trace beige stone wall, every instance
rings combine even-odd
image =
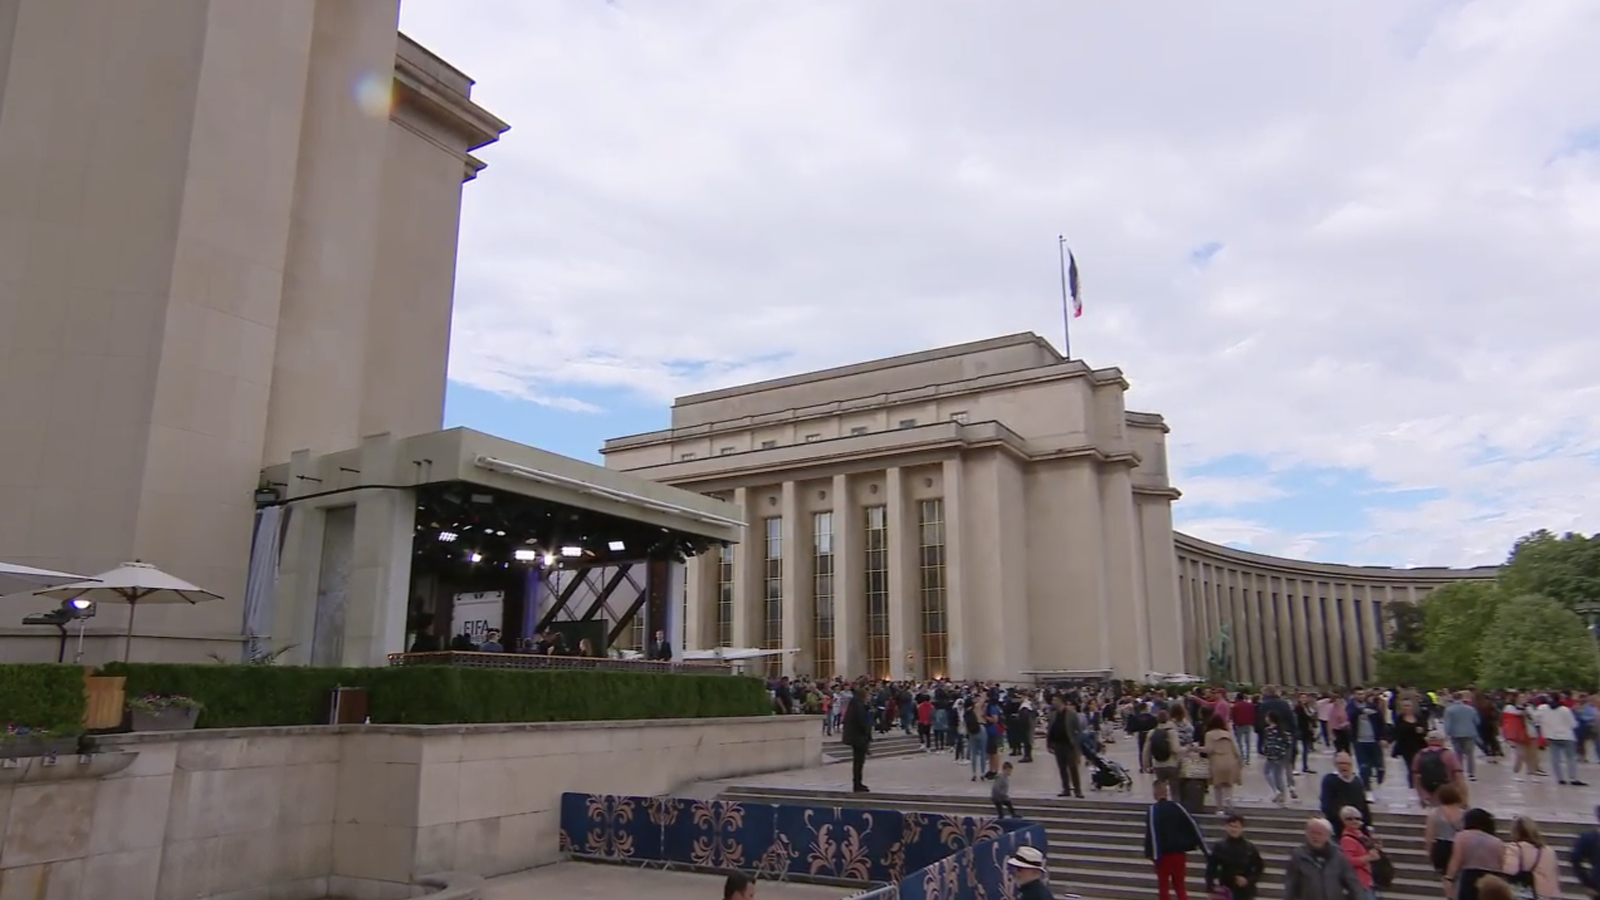
[[[194,608],[151,607],[140,612],[135,655],[177,661],[238,652],[255,489],[262,465],[287,461],[293,450],[342,451],[379,430],[405,434],[437,428],[442,412],[461,184],[483,167],[470,154],[507,127],[470,101],[470,80],[395,31],[399,0],[234,2],[216,0],[6,0],[0,3],[0,560],[90,574],[141,558],[227,598]],[[16,621],[49,602],[0,618],[0,659],[55,658],[53,634]],[[127,609],[108,604],[90,625],[89,662],[122,655],[121,640]],[[387,84],[396,88],[392,112],[381,101]]]
[[[819,765],[821,756],[820,728],[813,717],[763,718],[544,725],[257,729],[114,737],[103,743],[139,755],[125,771],[99,779],[17,780],[19,769],[0,769],[0,897],[34,900],[317,900],[330,894],[359,900],[410,896],[415,877],[449,869],[495,876],[557,859],[560,797],[563,790],[656,796],[697,781]]]

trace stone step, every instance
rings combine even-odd
[[[1069,891],[1100,900],[1145,900],[1154,894],[1155,879],[1148,862],[1143,859],[1143,804],[1026,798],[1019,809],[1024,818],[1044,826],[1050,839],[1053,888],[1058,892]],[[742,786],[727,789],[720,795],[723,799],[771,803],[808,803],[822,805],[929,811],[969,815],[992,815],[992,807],[984,798],[922,796]],[[1395,813],[1379,823],[1395,820],[1380,831],[1398,870],[1395,882],[1382,892],[1385,900],[1437,900],[1441,885],[1432,872],[1422,838],[1421,815]],[[1281,894],[1281,866],[1290,851],[1299,844],[1306,811],[1266,808],[1246,811],[1251,839],[1256,842],[1268,864],[1268,872],[1262,883],[1262,897]],[[1197,855],[1191,859],[1190,883],[1198,888],[1203,878],[1203,860]],[[1198,817],[1208,835],[1220,836],[1220,829],[1211,815]],[[1570,836],[1546,835],[1557,848],[1570,841]]]
[[[960,809],[966,814],[992,814],[992,806],[987,797],[975,796],[932,797],[925,795],[886,793],[854,794],[842,786],[836,789],[803,789],[757,785],[737,785],[724,790],[724,795],[736,793],[749,799],[767,802],[808,802],[821,797],[830,805],[881,806],[947,810]],[[1049,797],[1013,797],[1014,801],[1025,815],[1053,815],[1090,824],[1125,820],[1142,823],[1149,800],[1123,792],[1104,792],[1084,800]],[[1290,828],[1297,837],[1310,813],[1306,810],[1265,805],[1241,804],[1240,809],[1255,830],[1256,826],[1279,825]],[[1377,815],[1378,830],[1386,837],[1422,837],[1425,820],[1419,811],[1378,810]],[[1575,823],[1540,821],[1541,829],[1547,839],[1558,846],[1575,838],[1589,827]]]

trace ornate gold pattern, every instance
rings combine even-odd
[[[866,843],[866,836],[872,829],[873,817],[870,812],[862,813],[863,827],[859,829],[834,822],[825,823],[819,826],[812,823],[816,809],[807,809],[804,818],[806,826],[812,835],[807,858],[809,873],[814,876],[823,875],[837,878],[870,881],[872,865]],[[841,808],[834,808],[833,813],[835,820],[842,814]]]
[[[620,859],[632,859],[635,853],[634,838],[626,829],[634,820],[637,810],[637,798],[609,795],[590,795],[587,801],[587,818],[596,825],[587,831],[584,847],[586,853],[605,858]]]
[[[739,833],[744,825],[745,811],[742,803],[719,801],[699,801],[692,806],[692,819],[696,827],[710,834],[695,839],[690,851],[691,861],[696,865],[725,869],[739,869],[745,866],[745,849],[741,843]]]
[[[676,823],[680,807],[676,798],[668,797],[652,797],[645,800],[646,809],[649,821],[653,824],[662,827],[667,827]]]

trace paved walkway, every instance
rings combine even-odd
[[[1580,776],[1590,787],[1562,786],[1549,777],[1512,776],[1509,762],[1492,765],[1479,758],[1471,799],[1474,805],[1484,806],[1499,816],[1527,814],[1542,820],[1592,822],[1600,799],[1600,763],[1580,764]],[[955,763],[949,751],[896,759],[868,760],[864,774],[867,784],[880,792],[937,796],[989,796],[989,783],[969,781],[968,762]],[[711,796],[725,786],[738,784],[838,790],[849,787],[849,766],[845,763],[810,769],[699,784],[683,793],[692,796]],[[1023,809],[1028,797],[1054,797],[1061,787],[1053,760],[1040,743],[1036,745],[1036,763],[1016,765],[1012,785],[1013,800]],[[1126,802],[1148,803],[1150,776],[1138,775],[1134,741],[1124,736],[1110,747],[1107,755],[1127,766],[1137,782],[1133,792],[1086,792],[1086,796]],[[1400,759],[1387,759],[1389,779],[1375,793],[1375,810],[1387,812],[1418,811],[1415,794],[1406,787]],[[1315,810],[1321,773],[1333,771],[1332,751],[1324,749],[1312,759],[1316,774],[1297,776],[1299,799],[1289,805]],[[1269,805],[1271,796],[1258,759],[1248,766],[1235,800],[1241,807]]]
[[[721,896],[724,876],[640,869],[635,867],[575,862],[566,862],[489,880],[482,900],[547,900],[552,897],[568,900],[613,900],[620,898],[649,896],[653,900],[702,900]],[[833,900],[857,893],[857,889],[762,881],[756,890],[761,900]]]

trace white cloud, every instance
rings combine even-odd
[[[1288,492],[1270,478],[1261,477],[1196,475],[1179,477],[1184,501],[1189,505],[1228,509],[1238,506],[1280,499],[1289,496]]]
[[[594,386],[630,389],[652,398],[1023,329],[1059,333],[1054,235],[1067,233],[1081,264],[1088,311],[1075,323],[1074,348],[1095,364],[1121,366],[1135,385],[1129,404],[1168,416],[1175,464],[1190,466],[1233,454],[1255,455],[1276,468],[1346,466],[1402,488],[1442,488],[1446,501],[1374,513],[1357,562],[1496,562],[1516,535],[1540,524],[1600,530],[1600,306],[1600,152],[1570,152],[1600,121],[1600,81],[1580,77],[1600,55],[1600,5],[1586,0],[1356,0],[1340,4],[1193,3],[944,5],[909,16],[903,3],[827,0],[778,7],[729,1],[405,0],[406,30],[479,80],[478,99],[514,125],[466,196],[452,376],[466,384],[551,401]],[[1227,248],[1198,269],[1190,253],[1211,241]]]

